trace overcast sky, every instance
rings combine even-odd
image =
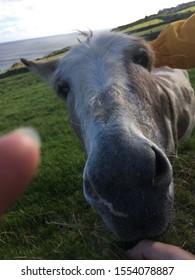
[[[182,3],[186,3],[191,1],[175,0],[123,0],[0,0],[0,42],[12,41],[27,38],[40,37],[44,36],[62,34],[76,30],[84,30],[89,29],[93,30],[111,28],[126,24],[137,20],[158,12],[161,9],[175,6]]]

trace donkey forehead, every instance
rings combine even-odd
[[[114,33],[109,32],[89,38],[86,41],[79,44],[72,48],[64,58],[60,60],[56,74],[59,76],[69,76],[73,72],[80,72],[78,71],[89,69],[89,67],[99,67],[104,64],[108,63],[109,65],[113,64],[117,62],[123,62],[124,58],[128,56],[128,59],[132,60],[131,59],[139,48],[144,48],[150,52],[150,50],[145,41],[139,38],[131,36],[132,37],[119,33]]]

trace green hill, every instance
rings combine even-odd
[[[187,3],[178,5],[178,6],[172,8],[160,10],[157,14],[151,15],[132,23],[117,27],[118,28],[113,29],[113,31],[120,31],[124,32],[128,34],[134,34],[140,36],[142,36],[146,39],[151,40],[155,39],[163,28],[168,24],[175,21],[186,19],[192,15],[195,11],[195,1],[194,1]]]

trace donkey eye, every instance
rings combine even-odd
[[[61,94],[61,96],[66,98],[68,93],[69,93],[70,89],[70,86],[68,82],[64,82],[64,83],[58,85],[58,92],[60,96]]]
[[[145,49],[141,48],[141,50],[140,48],[137,54],[136,52],[136,56],[135,54],[133,61],[135,61],[133,62],[140,65],[144,67],[145,68],[147,68],[149,63],[149,57],[148,53]]]

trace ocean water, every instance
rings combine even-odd
[[[58,35],[40,38],[17,41],[5,43],[1,43],[0,46],[0,72],[7,69],[13,65],[15,63],[16,63],[20,62],[20,58],[32,59],[40,58],[49,54],[54,51],[59,50],[66,47],[71,46],[77,43],[78,33],[75,32],[70,34]]]

